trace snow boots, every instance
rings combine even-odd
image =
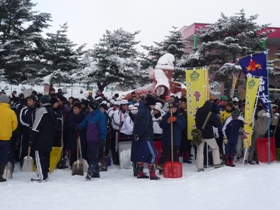
[[[226,166],[228,166],[235,167],[234,162],[234,156],[230,155],[231,156],[226,156],[225,154],[224,159],[225,157],[225,162]]]
[[[229,156],[225,155],[224,157],[225,161],[225,165],[228,166],[230,166]]]
[[[99,169],[99,165],[97,164],[98,165],[92,164],[91,163],[88,169],[87,175],[86,176],[86,180],[89,181],[92,179],[90,178],[100,178]]]
[[[148,165],[150,176],[150,180],[160,180],[160,177],[157,177],[156,174],[155,165],[154,164],[150,164]]]
[[[150,177],[146,175],[143,171],[144,167],[144,163],[142,162],[138,162],[137,165],[137,169],[138,173],[137,174],[137,178],[141,179],[144,178],[148,178]]]
[[[235,156],[231,155],[229,157],[229,162],[231,167],[235,167],[234,162],[234,157]]]
[[[7,180],[2,177],[3,175],[6,164],[4,162],[0,162],[0,182],[4,182]]]

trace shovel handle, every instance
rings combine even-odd
[[[31,151],[31,147],[28,147],[28,158],[30,155]]]
[[[173,162],[173,122],[171,122],[171,162]],[[172,116],[172,110],[171,112],[171,118]]]

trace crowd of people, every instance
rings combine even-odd
[[[69,159],[68,165],[60,166],[60,168],[71,168],[77,159],[77,140],[80,136],[82,157],[88,162],[89,166],[86,179],[99,178],[104,159],[112,159],[113,164],[120,165],[118,143],[122,141],[131,141],[131,160],[133,164],[133,175],[138,178],[148,178],[152,180],[160,180],[156,173],[157,168],[162,173],[164,164],[173,153],[173,161],[179,161],[180,156],[184,162],[190,164],[195,157],[198,172],[202,172],[209,165],[219,168],[225,165],[235,167],[234,163],[244,158],[245,163],[254,164],[258,163],[256,148],[256,138],[265,137],[270,131],[271,136],[279,136],[279,120],[278,105],[274,104],[271,105],[273,117],[263,109],[261,103],[257,104],[252,142],[249,152],[245,153],[243,146],[244,102],[236,97],[229,99],[224,95],[218,100],[213,97],[197,110],[195,121],[196,127],[202,130],[203,143],[194,147],[188,139],[187,118],[187,101],[184,96],[180,98],[173,95],[169,96],[156,96],[151,92],[146,95],[140,95],[132,91],[129,100],[121,99],[117,93],[108,100],[99,89],[93,97],[93,91],[88,91],[87,97],[81,100],[73,97],[66,98],[61,90],[51,89],[49,95],[38,94],[35,90],[28,97],[15,91],[8,97],[3,90],[0,95],[0,175],[4,172],[5,165],[8,161],[12,163],[19,162],[21,167],[27,154],[32,156],[36,163],[38,177],[31,181],[47,182],[50,163],[50,153],[54,145],[63,147],[63,158]],[[154,145],[157,140],[162,142],[162,152],[157,162],[158,155]],[[144,172],[144,163],[148,163],[149,175]],[[271,131],[267,130],[268,118],[271,118]],[[206,158],[209,154],[207,147],[211,147],[212,157]],[[171,148],[171,136],[173,136],[173,148]],[[7,181],[1,176],[0,182]]]

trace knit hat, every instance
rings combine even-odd
[[[233,110],[231,115],[233,119],[237,119],[239,115],[239,111],[237,110]]]
[[[98,101],[94,101],[96,100],[89,102],[89,105],[88,106],[94,110],[99,108],[99,104]]]
[[[55,103],[58,103],[58,99],[53,97],[53,98],[50,99],[50,103],[52,107]]]
[[[226,96],[222,96],[221,99],[221,101],[228,101],[228,97]]]
[[[156,103],[156,99],[154,97],[150,96],[146,97],[146,105],[155,105]]]
[[[40,99],[40,101],[42,104],[49,103],[50,103],[50,97],[47,95],[43,95]]]
[[[5,103],[9,104],[10,102],[10,101],[9,97],[5,95],[1,95],[0,98],[0,103]]]

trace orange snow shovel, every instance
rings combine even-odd
[[[174,161],[173,160],[173,122],[171,122],[171,161],[168,161],[164,163],[163,168],[163,172],[164,178],[181,178],[182,176],[182,164],[180,162]],[[172,116],[172,111],[171,113],[171,118]]]

